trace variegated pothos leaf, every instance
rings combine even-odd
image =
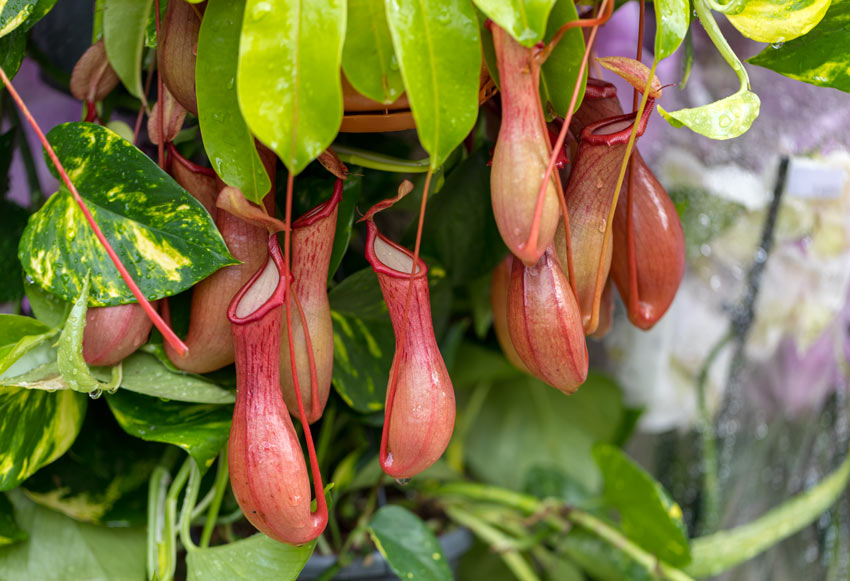
[[[146,297],[152,300],[179,293],[224,266],[235,263],[211,218],[202,205],[138,149],[108,129],[91,123],[67,123],[53,128],[48,136],[58,156],[104,234]],[[90,306],[109,306],[131,302],[134,298],[68,191],[63,188],[30,218],[20,242],[19,256],[25,271],[42,287],[66,301],[73,301],[81,294],[84,278],[91,272]]]
[[[35,8],[36,0],[0,0],[0,37],[4,36],[17,28],[26,21]]]

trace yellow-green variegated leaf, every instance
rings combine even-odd
[[[0,391],[0,416],[3,420],[0,424],[0,490],[11,490],[43,466],[55,460],[64,454],[74,441],[81,427],[87,404],[87,396],[67,390],[58,391],[54,393],[17,387],[2,387]]]
[[[26,21],[34,9],[37,2],[36,0],[0,0],[0,37],[4,36],[14,30]]]
[[[831,0],[748,0],[742,3],[743,9],[739,12],[727,14],[728,19],[744,36],[760,42],[777,43],[788,41],[806,34],[822,20],[830,5]]]
[[[224,266],[235,263],[211,218],[202,205],[138,149],[108,129],[91,123],[67,123],[54,128],[47,136],[98,225],[146,297],[152,300],[179,293]],[[91,276],[90,306],[108,306],[132,302],[134,298],[70,194],[63,188],[31,217],[20,242],[19,256],[25,271],[43,288],[66,301],[75,301],[81,294],[85,277]]]
[[[758,117],[760,106],[760,100],[756,94],[742,87],[738,92],[728,97],[700,107],[682,109],[669,112],[658,106],[659,113],[674,127],[686,126],[693,131],[711,139],[722,140],[738,137],[747,131],[753,122]]]
[[[344,0],[246,0],[239,50],[237,89],[239,104],[247,124],[257,138],[278,154],[290,172],[298,174],[331,144],[342,122],[343,106],[340,70],[346,19],[346,4]]]

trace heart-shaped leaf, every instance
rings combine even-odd
[[[383,410],[389,369],[392,362],[394,342],[392,329],[388,316],[386,320],[376,319],[364,319],[332,311],[334,330],[334,367],[333,384],[337,392],[349,406],[362,413],[367,413]]]
[[[602,473],[605,485],[604,498],[620,513],[622,529],[629,538],[667,563],[678,567],[688,564],[691,559],[687,532],[682,516],[681,508],[669,496],[662,486],[644,470],[632,462],[617,447],[606,444],[599,444],[594,448],[593,455]]]
[[[729,21],[745,36],[759,42],[772,43],[781,43],[800,37],[806,34],[821,22],[830,6],[831,0],[748,0],[742,3],[741,11],[726,14]]]
[[[299,546],[280,543],[262,534],[257,535],[228,544],[192,551],[187,554],[188,581],[204,581],[218,579],[253,581],[272,578],[276,581],[294,581],[304,567],[314,550],[316,543],[312,542]]]
[[[62,456],[74,441],[81,427],[87,404],[87,396],[67,390],[53,393],[16,387],[2,387],[0,391],[0,416],[3,420],[0,424],[0,490],[8,490],[15,487],[43,466]]]
[[[0,37],[7,35],[23,24],[33,12],[36,4],[36,0],[0,0]]]
[[[370,521],[369,532],[378,549],[400,579],[413,579],[429,581],[451,580],[453,576],[441,546],[432,532],[420,518],[403,507],[396,505],[385,505],[378,510]]]
[[[240,189],[248,200],[258,204],[270,189],[270,181],[256,150],[253,138],[239,109],[236,82],[239,44],[245,0],[208,0],[199,32],[195,76],[199,122],[205,150],[213,168],[225,183]]]
[[[246,121],[254,134],[277,154],[292,173],[298,174],[331,144],[341,124],[343,108],[340,68],[346,17],[346,4],[344,0],[313,0],[309,2],[298,0],[246,0],[240,45],[237,81],[239,103]]]
[[[832,87],[850,93],[850,55],[845,49],[850,39],[850,2],[834,1],[820,24],[804,36],[791,41],[766,47],[747,62],[764,67],[791,78],[820,86]]]
[[[437,169],[469,133],[477,119],[479,82],[481,59],[478,23],[474,8],[468,0],[387,0],[386,5],[389,26],[421,145],[429,153],[432,168]]]
[[[179,293],[224,266],[235,263],[211,218],[202,205],[143,153],[109,129],[90,123],[67,123],[56,127],[47,135],[94,218],[146,297],[152,300]],[[134,297],[96,238],[70,193],[61,188],[30,220],[20,241],[19,256],[26,273],[45,289],[66,301],[75,301],[81,293],[85,277],[91,272],[90,306],[109,306],[135,301]]]
[[[483,13],[511,35],[516,41],[525,46],[530,47],[542,40],[546,31],[546,25],[555,0],[473,0],[475,4]]]
[[[153,0],[104,0],[103,11],[103,35],[108,59],[119,78],[130,93],[145,102],[141,75],[142,61],[148,17],[151,11]]]
[[[120,390],[116,394],[106,396],[109,406],[121,427],[129,434],[147,441],[161,442],[176,445],[190,454],[202,469],[209,467],[225,444],[229,434],[232,411],[232,407],[206,404],[190,404],[156,399]]]
[[[392,43],[383,0],[348,0],[348,10],[347,27],[342,59],[342,67],[349,82],[359,93],[379,103],[392,104],[404,91],[404,85]]]
[[[659,113],[674,127],[686,126],[693,131],[712,139],[723,140],[740,136],[748,130],[753,122],[759,115],[760,101],[757,95],[743,87],[738,92],[730,96],[704,106],[693,108],[687,108],[669,112],[658,106]]]

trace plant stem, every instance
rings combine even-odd
[[[434,492],[438,496],[458,495],[485,502],[493,502],[511,507],[530,514],[540,514],[543,521],[559,530],[567,530],[572,523],[593,533],[621,551],[647,571],[651,576],[672,581],[691,581],[691,577],[683,572],[660,561],[653,555],[632,542],[616,529],[597,517],[587,512],[561,504],[555,505],[565,510],[565,518],[553,513],[551,505],[531,496],[496,487],[468,482],[460,482],[443,485]]]
[[[36,121],[8,78],[4,70],[0,66],[0,78],[27,121],[34,130],[66,187],[79,207],[101,245],[107,253],[137,301],[156,327],[179,354],[183,355],[189,350],[186,346],[159,315],[144,295],[129,273],[94,219],[78,191],[70,179],[61,162]]]
[[[227,446],[219,454],[217,471],[213,487],[215,492],[202,533],[200,541],[200,547],[205,548],[209,546],[212,534],[215,527],[223,498],[227,487],[228,475]]]
[[[747,72],[742,63],[726,40],[713,17],[709,6],[706,0],[694,0],[693,4],[700,22],[711,40],[724,59],[735,72],[741,84],[741,88],[750,89],[750,84]]]
[[[479,518],[456,505],[445,506],[446,515],[457,523],[468,528],[497,551],[504,562],[516,577],[522,581],[539,581],[539,578],[528,563],[516,548],[508,548],[513,544],[513,540],[509,537]]]
[[[795,496],[781,505],[769,511],[754,521],[732,529],[697,538],[692,541],[693,560],[686,568],[687,572],[697,577],[714,576],[750,559],[775,544],[792,535],[811,523],[840,497],[850,481],[850,451],[838,469],[810,489]]]
[[[190,530],[193,512],[196,504],[201,482],[201,477],[200,470],[192,458],[189,463],[190,467],[189,479],[184,498],[180,516],[180,540],[187,552],[195,551],[198,547],[191,539],[191,532]]]
[[[353,165],[358,165],[366,168],[395,173],[426,173],[430,165],[430,158],[412,161],[362,149],[338,144],[334,144],[332,148],[341,161]]]
[[[161,528],[164,510],[163,504],[170,478],[168,471],[162,466],[157,466],[153,471],[149,483],[147,509],[147,563],[148,579],[156,579],[159,568],[159,545],[158,538]]]
[[[730,332],[723,336],[714,346],[709,353],[699,373],[697,380],[697,392],[699,409],[700,429],[700,434],[702,446],[702,474],[703,480],[702,523],[699,529],[703,532],[710,532],[715,528],[719,517],[718,467],[714,425],[708,406],[706,386],[710,369],[716,359],[735,334]]]
[[[165,499],[164,522],[161,539],[158,540],[159,565],[156,577],[156,581],[173,581],[176,568],[176,551],[175,536],[177,505],[179,495],[187,481],[194,460],[189,457],[183,464],[172,482]]]

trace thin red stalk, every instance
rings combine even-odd
[[[291,228],[288,227],[284,232],[284,262],[286,267],[284,286],[285,314],[287,326],[287,334],[290,356],[290,371],[292,375],[300,420],[304,431],[308,452],[317,506],[316,513],[327,519],[327,506],[316,452],[308,420],[305,412],[298,379],[292,322],[291,279]],[[288,171],[286,196],[285,221],[287,225],[291,224],[294,177],[293,173]],[[311,381],[317,386],[317,381],[311,367]]]
[[[164,339],[170,344],[182,355],[188,352],[187,347],[159,315],[143,294],[100,229],[83,200],[38,124],[8,78],[4,70],[0,66],[0,78],[27,121],[34,130],[60,176],[61,180],[70,192],[99,241],[104,248],[125,282],[140,305],[156,327],[162,334]]]
[[[307,351],[309,366],[311,385],[311,413],[314,417],[318,417],[321,413],[318,386],[317,370],[313,348],[305,313],[303,309],[297,292],[293,292],[292,296],[296,305],[304,334],[305,340],[305,347]],[[290,349],[290,356],[292,356],[292,349]]]
[[[160,137],[157,144],[158,156],[158,164],[161,168],[165,168],[164,145],[165,131],[164,133],[165,100],[163,97],[163,84],[161,72],[157,67],[157,85],[158,117],[157,121],[159,126]],[[159,49],[159,45],[161,41],[160,32],[160,4],[159,0],[155,0],[155,26],[157,38],[157,52]]]
[[[629,273],[629,286],[631,290],[629,300],[629,312],[637,312],[639,301],[639,292],[637,280],[636,253],[634,237],[634,200],[633,187],[635,171],[635,158],[633,154],[629,160],[629,179],[626,185],[626,206],[627,220],[626,225],[627,251],[627,260]],[[640,8],[639,19],[638,40],[636,52],[636,59],[639,63],[642,58],[642,49],[644,33],[645,9],[645,0],[640,0],[639,4]],[[633,110],[637,111],[639,103],[639,90],[633,89]]]
[[[138,139],[141,129],[143,117],[146,110],[145,99],[142,100],[137,117],[134,129],[133,142],[134,146],[138,141]],[[153,77],[153,65],[156,61],[152,59],[148,72],[145,84],[144,91],[145,96],[149,93]]]
[[[591,50],[595,40],[599,24],[603,23],[609,18],[611,13],[608,7],[613,7],[613,0],[604,0],[599,10],[605,14],[593,20],[598,22],[593,25],[578,73],[577,78],[567,111],[566,116],[557,140],[552,149],[548,165],[539,189],[535,207],[535,212],[527,244],[531,248],[537,249],[537,239],[539,235],[540,225],[542,218],[543,204],[548,182],[552,175],[557,158],[557,153],[563,146],[576,104],[584,75],[588,63]]]
[[[432,177],[433,168],[429,167],[425,180],[419,215],[413,255],[413,266],[410,273],[409,282],[403,313],[401,329],[397,343],[402,349],[405,343],[407,324],[415,277],[418,270],[418,264],[426,205]],[[393,365],[385,405],[385,415],[379,452],[379,458],[382,465],[386,463],[387,455],[389,427],[391,423],[392,406],[398,381],[398,365]]]

